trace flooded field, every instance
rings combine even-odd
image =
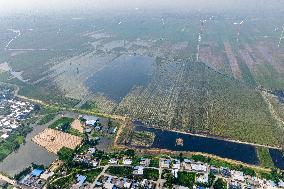
[[[0,163],[0,171],[8,174],[11,176],[13,176],[21,171],[27,167],[31,165],[31,163],[34,163],[47,166],[51,164],[57,157],[55,154],[52,154],[47,151],[43,148],[31,141],[32,138],[39,133],[48,126],[44,125],[40,125],[42,126],[36,126],[32,127],[34,128],[32,132],[27,135],[26,139],[26,143],[19,148],[18,151],[13,152],[6,158],[1,162]]]
[[[145,86],[148,82],[152,74],[153,70],[153,62],[154,62],[153,58],[145,56],[134,56],[122,55],[106,66],[91,77],[86,81],[88,88],[94,93],[102,93],[108,97],[116,101],[119,101],[128,94],[131,89],[135,86]]]

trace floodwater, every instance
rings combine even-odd
[[[121,101],[123,97],[124,97],[130,92],[133,87],[138,86],[145,86],[149,81],[153,71],[153,67],[154,59],[150,57],[144,56],[136,56],[122,55],[106,66],[101,70],[89,78],[86,82],[86,84],[91,92],[96,93],[102,93],[111,99],[117,101]]]
[[[36,135],[42,131],[48,126],[46,125],[41,125],[39,126],[35,125],[32,132],[27,135],[25,144],[20,146],[20,147],[17,152],[13,152],[8,156],[1,162],[0,163],[0,171],[8,174],[11,176],[13,176],[21,171],[27,167],[31,165],[31,163],[34,163],[47,166],[51,164],[57,157],[55,154],[51,154],[46,150],[33,142],[33,141],[30,140]]]
[[[138,122],[134,122],[135,129],[139,131],[147,131],[155,133],[155,138],[154,142],[150,148],[154,148],[165,149],[175,151],[182,151],[199,152],[211,154],[221,157],[235,160],[250,164],[256,165],[259,164],[259,160],[257,156],[256,149],[253,145],[243,144],[226,141],[220,139],[216,139],[197,136],[194,136],[189,134],[185,134],[169,131],[164,131],[160,129],[150,128],[146,127],[142,125]],[[176,138],[183,138],[183,146],[176,146]]]

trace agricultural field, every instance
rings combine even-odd
[[[163,72],[159,71],[147,87],[137,87],[122,101],[116,111],[119,113],[139,118],[148,124],[157,127],[161,127],[165,129],[189,131],[195,133],[201,133],[229,138],[268,145],[280,145],[281,134],[278,139],[275,135],[277,129],[274,125],[275,121],[271,116],[266,104],[259,93],[255,89],[248,87],[242,83],[225,75],[217,73],[215,71],[201,63],[187,61],[187,62],[166,63],[162,67]],[[265,133],[261,132],[263,130],[267,131]]]

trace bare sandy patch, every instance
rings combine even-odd
[[[85,132],[84,131],[84,128],[79,119],[76,119],[72,122],[71,127],[72,128],[77,130],[81,133]]]
[[[66,133],[56,130],[47,128],[42,132],[35,136],[32,140],[33,141],[39,145],[43,147],[50,152],[53,153],[57,154],[57,153],[62,147],[66,147],[71,149],[75,149],[77,146],[81,144],[83,138]]]

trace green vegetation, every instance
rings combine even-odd
[[[101,173],[103,169],[101,168],[95,168],[97,169],[93,169],[86,171],[82,171],[81,174],[87,177],[86,180],[86,181],[91,183],[95,181],[93,180]]]
[[[116,167],[117,166],[112,166],[110,167],[105,171],[109,174],[119,177],[123,177],[132,178],[133,168],[131,167],[122,166]]]
[[[143,178],[146,179],[155,181],[158,180],[159,176],[159,171],[156,169],[149,168],[145,168],[143,171]]]
[[[37,123],[40,125],[41,125],[45,124],[49,122],[55,118],[57,114],[53,113],[49,114],[44,115],[44,117]]]
[[[191,188],[193,188],[193,186],[195,182],[196,173],[184,172],[178,172],[177,184],[180,185],[185,186]]]
[[[72,161],[74,152],[72,149],[66,147],[62,147],[57,153],[58,156],[60,160],[67,162],[68,162]]]
[[[166,183],[165,184],[168,188],[172,188],[174,184],[175,185],[179,185],[187,187],[191,189],[192,189],[195,182],[196,174],[197,173],[189,172],[178,172],[178,175],[176,179],[173,175],[172,175],[170,170],[163,170],[163,173],[162,178],[166,179]]]
[[[213,184],[215,180],[216,176],[212,173],[210,172],[208,176],[208,183],[198,183],[197,181],[196,185],[208,188],[210,188]]]
[[[221,74],[201,63],[193,62],[184,60],[184,64],[176,63],[173,62],[169,63],[165,59],[156,72],[156,76],[152,79],[153,83],[151,83],[145,87],[137,87],[121,102],[116,110],[117,113],[129,115],[133,117],[138,118],[150,125],[164,129],[172,129],[195,132],[207,133],[213,135],[249,142],[267,145],[277,146],[283,142],[284,129],[280,130],[276,130],[275,121],[272,117],[266,103],[260,93],[254,88],[225,75]],[[161,102],[169,102],[169,104]]]
[[[96,111],[98,110],[98,106],[97,106],[96,102],[92,101],[87,101],[87,102],[83,104],[80,108],[82,109]]]
[[[22,180],[21,179],[32,171],[32,168],[30,167],[28,167],[26,168],[14,176],[14,179],[18,181]]]
[[[260,164],[262,167],[273,168],[274,166],[274,164],[270,155],[269,150],[268,148],[262,147],[258,147],[256,148],[257,150],[257,154],[259,158],[260,162]]]
[[[82,133],[75,129],[71,128],[69,128],[67,132],[68,133],[76,136],[83,137],[84,137],[84,133]]]
[[[49,128],[54,129],[56,129],[61,130],[65,132],[66,131],[70,128],[70,124],[75,120],[72,118],[67,117],[63,117],[57,120],[52,124],[49,127]]]
[[[218,178],[215,182],[213,186],[214,189],[227,189],[227,184],[225,180],[220,178]]]
[[[67,117],[63,117],[57,120],[52,124],[49,127],[49,128],[54,129],[56,129],[73,135],[81,137],[84,137],[84,134],[75,129],[71,128],[71,123],[75,120],[72,118]]]
[[[149,166],[151,167],[155,167],[158,168],[159,166],[159,159],[157,158],[153,158],[155,159],[151,159],[150,162]]]
[[[66,188],[70,188],[70,187],[72,184],[75,178],[75,175],[73,174],[69,174],[71,175],[68,175],[64,177],[60,178],[57,180],[56,180],[48,185],[47,188],[50,189]]]
[[[3,139],[0,140],[0,161],[1,161],[6,157],[12,152],[15,150],[17,150],[20,146],[22,144],[25,142],[25,138],[28,133],[32,131],[32,128],[28,126],[23,126],[23,125],[14,130],[12,134],[6,139],[5,140]]]
[[[111,17],[95,18],[75,22],[66,15],[60,20],[47,16],[37,18],[37,22],[33,22],[27,17],[18,20],[14,18],[1,20],[1,27],[8,28],[12,25],[32,25],[41,30],[24,32],[21,37],[14,41],[9,48],[19,48],[48,49],[44,51],[38,51],[0,52],[0,62],[8,62],[10,67],[15,71],[21,71],[23,78],[30,80],[24,83],[14,78],[8,72],[0,74],[1,81],[18,85],[20,89],[19,94],[63,107],[73,107],[81,101],[69,96],[70,88],[77,88],[77,83],[66,87],[64,79],[72,79],[75,74],[63,75],[78,64],[82,70],[78,71],[78,80],[92,75],[100,66],[84,68],[81,62],[92,62],[98,55],[105,59],[110,60],[122,54],[142,52],[156,58],[157,67],[153,68],[149,84],[145,87],[138,87],[132,90],[120,104],[103,99],[99,100],[95,97],[81,106],[83,110],[97,111],[104,103],[113,106],[107,113],[117,113],[137,118],[163,129],[176,129],[210,134],[244,141],[277,146],[282,143],[283,129],[277,130],[273,127],[275,124],[258,92],[252,87],[258,84],[270,89],[280,89],[284,87],[283,72],[283,62],[280,49],[275,49],[273,45],[278,33],[270,29],[281,24],[281,20],[270,17],[259,18],[242,32],[239,43],[236,42],[236,27],[222,16],[213,22],[205,23],[200,52],[200,62],[189,61],[182,64],[171,60],[187,60],[195,54],[200,22],[199,16],[190,15],[184,16],[168,16],[164,27],[159,19],[151,19],[153,14],[141,17],[136,15],[128,15],[125,24],[118,24]],[[232,71],[224,47],[224,42],[228,42],[232,48],[233,55],[236,59],[240,70],[241,81],[232,78]],[[104,31],[94,34],[90,33],[90,20],[94,21],[100,26],[104,26]],[[13,32],[8,31],[0,33],[0,37],[4,42],[0,45],[4,47],[6,41],[14,36]],[[118,40],[123,40],[129,43],[130,49],[125,46],[111,48],[110,42],[115,44]],[[47,115],[40,121],[41,125],[52,119],[53,115]],[[269,39],[261,38],[259,31],[266,33]],[[64,68],[59,71],[55,68],[63,62]],[[58,31],[58,25],[61,25],[61,35],[55,35]],[[92,46],[93,42],[99,43],[96,47]],[[152,49],[160,49],[159,53]],[[137,28],[137,23],[141,24]]]
[[[155,134],[151,132],[141,131],[134,131],[132,135],[131,145],[136,146],[143,146],[148,147],[152,145],[154,141],[155,137]]]

